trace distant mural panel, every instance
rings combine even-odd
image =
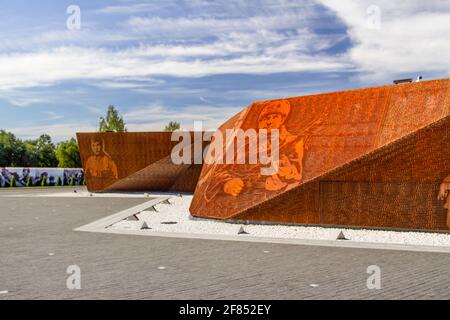
[[[171,191],[194,191],[202,166],[201,164],[190,164],[174,165],[171,160],[171,151],[180,141],[172,141],[172,132],[125,132],[121,133],[108,132],[104,133],[77,133],[77,138],[84,170],[86,175],[87,188],[91,191],[143,191],[148,190]]]
[[[32,186],[55,186],[59,183],[61,185],[70,185],[72,180],[72,185],[82,185],[84,180],[84,174],[82,168],[48,168],[18,167],[1,167],[1,186],[6,187],[11,186],[11,181],[14,180],[15,186],[19,187]]]

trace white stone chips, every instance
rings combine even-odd
[[[350,229],[306,226],[269,225],[249,224],[245,226],[245,231],[249,233],[246,237],[282,238],[289,239],[316,240],[331,240],[336,241],[337,236],[344,230],[345,235],[349,242],[361,242],[429,246],[437,246],[450,247],[450,234],[425,232],[391,231],[360,229]],[[119,230],[135,230],[144,233],[159,232],[182,233],[209,235],[235,235],[239,232],[241,225],[217,220],[207,220],[190,217],[189,208],[192,199],[192,195],[185,195],[181,197],[170,197],[170,205],[162,203],[155,205],[156,211],[143,211],[137,215],[140,221],[127,221],[123,220],[112,225],[110,229]],[[151,229],[147,230],[140,230],[144,221]],[[167,221],[173,221],[177,224],[162,224]]]

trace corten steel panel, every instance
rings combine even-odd
[[[439,199],[440,188],[450,173],[450,167],[446,164],[450,163],[450,116],[441,120],[367,156],[359,162],[355,162],[331,174],[322,182],[320,187],[321,211],[320,222],[329,224],[352,225],[416,229],[450,230],[450,217],[447,213],[446,201]]]
[[[329,224],[381,227],[448,230],[445,213],[444,200],[437,200],[439,188],[450,173],[449,156],[448,120],[450,104],[450,79],[362,89],[253,103],[219,129],[222,133],[225,128],[263,128],[266,114],[278,114],[280,135],[280,170],[276,177],[260,175],[260,165],[216,164],[204,165],[190,210],[192,215],[211,218],[296,223]],[[380,207],[384,202],[405,200],[407,192],[411,192],[410,206],[392,204]],[[351,164],[350,173],[335,180],[328,174],[341,170]],[[368,171],[357,167],[358,161],[368,155],[372,156]],[[439,124],[440,135],[435,135],[425,128],[434,128],[433,124]],[[372,204],[375,208],[369,216],[364,208]],[[381,219],[378,215],[389,215],[389,219]],[[380,192],[373,191],[384,185]],[[411,141],[405,144],[401,138]],[[363,201],[366,194],[368,203]]]
[[[248,220],[299,223],[306,224],[310,223],[319,224],[387,228],[397,228],[440,230],[448,230],[450,221],[446,206],[449,200],[438,199],[440,188],[450,173],[450,168],[442,164],[450,162],[450,119],[447,117],[431,125],[342,166],[296,188],[238,214],[233,218],[239,220]]]
[[[172,163],[170,153],[178,141],[171,141],[171,132],[129,132],[119,133],[108,132],[104,133],[77,133],[77,137],[84,171],[85,171],[88,191],[136,191],[140,190],[179,191],[192,192],[195,188],[201,169],[201,164],[176,165]]]

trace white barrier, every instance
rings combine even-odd
[[[56,186],[59,178],[61,185],[69,185],[73,175],[74,180],[74,185],[82,185],[84,178],[83,170],[80,168],[44,168],[22,167],[0,167],[0,187],[9,187],[14,176],[15,183],[17,187],[26,186],[43,186],[43,180],[45,180],[44,186]]]

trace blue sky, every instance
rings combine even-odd
[[[171,120],[180,120],[184,129],[192,129],[194,120],[204,120],[205,129],[216,127],[247,105],[254,101],[391,83],[394,78],[422,75],[427,79],[450,77],[450,1],[391,1],[307,0],[215,1],[211,0],[165,1],[104,0],[32,1],[17,0],[0,2],[0,126],[22,138],[34,138],[43,133],[48,133],[57,141],[75,136],[75,132],[95,130],[99,119],[109,104],[115,104],[124,117],[130,131],[160,130]],[[66,12],[68,5],[78,5],[81,11],[81,29],[69,31],[66,22],[70,15]]]

